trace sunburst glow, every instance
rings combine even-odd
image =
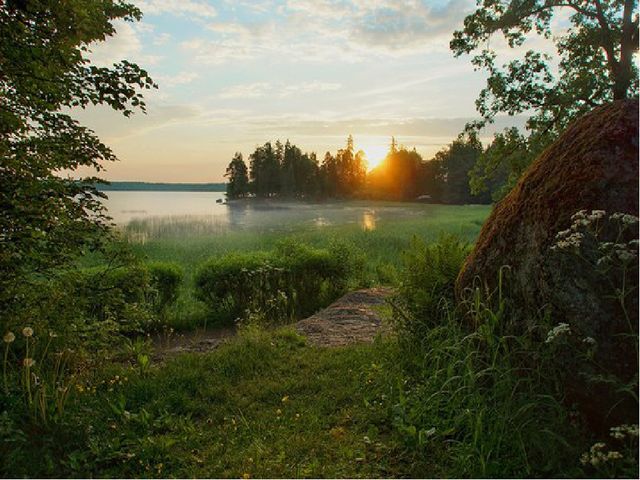
[[[367,161],[367,168],[369,172],[374,169],[380,165],[386,156],[388,152],[388,146],[381,144],[366,144],[360,146],[360,149],[364,151]]]

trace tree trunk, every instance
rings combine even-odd
[[[614,74],[614,83],[613,90],[614,100],[624,99],[628,97],[628,93],[632,80],[632,58],[633,54],[638,48],[638,24],[637,20],[632,20],[632,13],[635,8],[636,0],[626,0],[624,4],[622,34],[620,44],[620,59],[617,70]]]

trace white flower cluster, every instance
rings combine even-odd
[[[597,260],[597,265],[600,266],[610,264],[612,260],[616,259],[625,264],[636,260],[638,256],[638,240],[635,239],[625,243],[602,242],[598,247],[603,256]]]
[[[567,334],[567,335],[571,334],[571,330],[569,324],[565,323],[560,323],[549,331],[546,338],[545,343],[552,343],[557,338],[562,335]]]
[[[639,427],[636,423],[636,425],[622,425],[615,427],[610,428],[610,434],[613,438],[621,440],[627,437],[633,437],[637,438],[639,435]]]
[[[637,225],[638,223],[638,217],[636,217],[632,215],[620,213],[613,213],[610,217],[611,221],[612,220],[620,221],[623,224],[630,226]]]
[[[598,442],[591,447],[589,452],[582,454],[580,460],[583,465],[591,464],[592,466],[596,467],[608,462],[618,460],[624,458],[620,452],[611,450],[607,451],[605,450],[606,446],[603,442]]]
[[[556,251],[560,250],[566,251],[579,249],[585,242],[587,236],[595,238],[601,255],[597,262],[597,266],[606,266],[617,260],[625,264],[635,261],[638,257],[638,239],[634,239],[626,243],[598,242],[599,232],[605,221],[617,224],[620,231],[626,230],[631,227],[636,227],[638,223],[638,218],[632,215],[621,213],[614,213],[608,216],[604,210],[594,210],[590,212],[586,210],[580,210],[571,217],[572,223],[569,229],[558,232],[551,250]]]

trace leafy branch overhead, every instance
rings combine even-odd
[[[513,132],[496,135],[501,144],[511,144],[511,152],[525,159],[515,170],[501,161],[505,156],[484,155],[470,178],[476,191],[486,188],[488,180],[498,175],[517,179],[523,168],[561,133],[571,121],[597,106],[610,101],[638,96],[638,72],[632,56],[639,50],[637,0],[479,0],[476,11],[465,18],[463,29],[455,32],[449,46],[456,57],[471,53],[474,68],[488,72],[487,83],[475,103],[481,119],[468,125],[466,130],[473,134],[494,120],[497,114],[512,115],[534,113],[527,121],[528,137]],[[526,50],[522,57],[514,59],[503,65],[497,64],[498,54],[489,45],[495,34],[501,34],[509,48],[527,47],[526,40],[536,35],[553,41],[558,55],[554,58],[533,49]],[[562,12],[568,15],[566,29],[558,32],[553,29],[552,19]]]
[[[119,0],[100,1],[74,0],[62,2],[51,0],[22,1],[10,0],[0,3],[0,198],[1,210],[0,221],[1,239],[0,268],[6,273],[5,280],[29,271],[39,271],[62,263],[82,247],[91,243],[108,227],[108,219],[99,200],[100,195],[93,187],[95,179],[89,177],[82,183],[62,176],[85,166],[100,172],[105,162],[116,161],[115,154],[88,128],[83,126],[67,112],[73,108],[104,104],[128,117],[136,110],[145,111],[145,104],[140,91],[157,87],[146,71],[135,64],[124,60],[109,67],[99,67],[91,64],[89,57],[93,45],[115,34],[114,20],[134,22],[141,18],[141,11],[133,5]]]

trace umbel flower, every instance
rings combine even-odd
[[[3,337],[3,341],[8,344],[8,343],[12,343],[15,339],[15,335],[11,332],[9,331],[5,333],[5,334]]]
[[[28,357],[23,359],[23,366],[29,368],[33,367],[35,364],[35,360],[33,360],[33,359]]]
[[[30,327],[24,327],[22,331],[23,336],[28,337],[26,338],[33,336],[33,329]]]

